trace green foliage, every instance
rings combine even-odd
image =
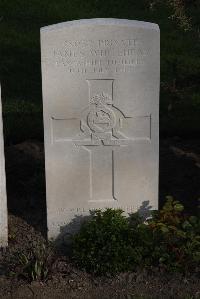
[[[165,5],[169,7],[171,13],[169,18],[172,20],[175,20],[179,26],[181,28],[186,31],[191,30],[193,29],[191,16],[187,14],[189,13],[188,11],[192,8],[194,8],[196,0],[189,0],[191,1],[183,0],[166,0],[165,3]],[[151,9],[155,9],[156,6],[163,3],[163,1],[161,0],[149,0],[149,4]]]
[[[51,244],[43,243],[43,242],[33,246],[30,250],[25,253],[21,251],[17,253],[10,264],[9,269],[9,274],[13,276],[17,276],[19,278],[21,277],[31,282],[32,281],[45,281],[50,273],[51,269],[54,259],[54,253],[53,248]]]
[[[157,249],[152,256],[153,258],[153,262],[162,266],[169,270],[179,270],[184,271],[199,270],[198,268],[200,265],[200,217],[184,215],[183,211],[184,207],[178,201],[174,201],[172,197],[168,197],[167,201],[162,210],[154,215],[153,219],[149,222],[149,226],[153,233],[153,240],[155,244],[155,248]]]
[[[103,212],[99,210],[95,211],[91,220],[83,225],[79,233],[74,237],[73,244],[73,252],[74,260],[84,269],[100,274],[105,273],[115,273],[131,269],[133,262],[139,258],[131,245],[131,232],[129,228],[129,223],[127,218],[122,215],[122,210],[116,210],[108,209]]]
[[[43,132],[42,113],[42,109],[41,105],[39,105],[33,102],[29,102],[21,100],[9,100],[3,103],[3,111],[4,129],[5,143],[8,144],[19,143],[27,139],[32,139],[43,140]]]
[[[103,212],[98,210],[93,214],[91,220],[84,224],[81,228],[79,233],[74,236],[73,243],[73,258],[78,265],[86,270],[97,274],[116,273],[123,271],[133,270],[137,267],[151,267],[153,266],[160,267],[168,271],[199,271],[200,263],[200,219],[195,216],[188,216],[183,213],[184,208],[178,201],[174,201],[172,197],[167,197],[167,200],[163,208],[158,212],[154,212],[151,219],[144,221],[140,215],[136,213],[127,218],[122,215],[123,211],[108,209]]]

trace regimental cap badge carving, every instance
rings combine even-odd
[[[90,104],[94,104],[98,105],[103,104],[112,104],[112,97],[107,94],[103,92],[99,94],[96,94],[90,98]]]
[[[75,141],[75,145],[84,146],[114,146],[127,145],[129,141],[127,137],[120,132],[122,125],[123,121],[126,117],[118,108],[114,106],[113,99],[113,79],[94,79],[90,80],[87,80],[89,88],[89,105],[87,109],[85,109],[82,119],[80,121],[80,126],[82,133],[82,137],[80,134],[80,139]]]

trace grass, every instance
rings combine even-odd
[[[6,144],[14,144],[22,142],[27,139],[33,139],[43,141],[43,131],[42,112],[42,108],[41,103],[31,101],[27,101],[19,99],[9,99],[3,103],[3,110],[4,132],[4,138]]]
[[[28,102],[35,103],[40,109],[42,102],[40,58],[40,48],[39,33],[40,27],[69,20],[85,18],[107,17],[124,18],[148,21],[158,23],[161,30],[161,101],[160,110],[162,134],[197,135],[200,131],[200,92],[199,88],[200,68],[200,45],[198,32],[200,7],[195,0],[191,0],[185,12],[188,19],[183,16],[184,11],[178,9],[173,5],[177,1],[147,0],[136,1],[132,0],[124,0],[123,6],[121,0],[89,0],[85,1],[79,0],[31,0],[0,0],[0,78],[2,85],[2,96],[5,103],[4,108],[12,102],[21,101],[29,106]],[[37,126],[30,120],[32,127],[28,127],[22,138],[28,139],[33,135],[41,137],[42,127],[42,116],[40,112]],[[14,134],[20,135],[21,126],[17,126],[12,135],[13,143],[20,138]],[[12,129],[11,118],[5,116],[5,126]],[[20,113],[24,114],[24,105],[18,104],[23,109],[17,113],[13,112],[13,118],[17,118]],[[27,120],[22,118],[24,128],[28,121],[29,111],[27,111]],[[5,140],[10,140],[12,134],[8,132],[9,136]],[[29,129],[32,133],[36,129],[35,134],[29,134]],[[167,6],[168,2],[173,4]]]

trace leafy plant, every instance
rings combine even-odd
[[[45,243],[42,242],[32,247],[32,249],[28,252],[18,252],[15,257],[12,263],[12,268],[10,272],[10,274],[18,277],[21,277],[28,280],[29,281],[45,281],[50,273],[51,268],[54,261],[54,253],[52,245],[44,242]]]
[[[195,216],[188,216],[183,213],[184,209],[183,205],[173,199],[172,197],[168,196],[165,204],[160,212],[154,213],[153,219],[149,222],[149,226],[153,233],[153,240],[155,245],[155,249],[152,255],[154,262],[163,266],[169,270],[180,270],[184,271],[191,270],[197,268],[200,263],[200,219]]]
[[[89,271],[99,274],[111,273],[112,274],[130,269],[136,260],[140,259],[132,246],[131,237],[131,232],[128,219],[123,214],[122,210],[108,209],[104,211],[96,210],[93,215],[91,220],[82,226],[79,233],[73,237],[73,257],[76,263],[83,268]]]
[[[128,218],[125,217],[122,210],[118,210],[108,209],[103,212],[99,210],[95,211],[91,220],[83,225],[78,233],[73,237],[73,258],[77,264],[88,271],[100,274],[104,274],[109,273],[114,274],[123,271],[133,270],[137,267],[150,267],[155,266],[160,267],[168,271],[199,271],[200,263],[200,219],[195,216],[189,216],[185,214],[183,205],[179,202],[168,196],[165,204],[161,210],[153,213],[151,219],[144,221],[142,217],[137,213],[133,214]]]

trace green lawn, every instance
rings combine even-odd
[[[123,0],[78,0],[0,0],[0,78],[2,85],[2,94],[4,105],[4,114],[6,138],[7,142],[15,142],[32,137],[42,138],[42,100],[41,83],[39,31],[40,27],[60,22],[84,18],[109,17],[124,18],[154,22],[159,24],[161,31],[161,106],[160,110],[161,120],[161,133],[164,134],[196,136],[200,131],[200,92],[199,88],[200,74],[200,40],[198,31],[200,7],[197,0],[185,1],[190,3],[184,13],[189,17],[185,19],[182,11],[178,14],[176,9],[174,10],[163,0]],[[29,120],[29,112],[26,108],[33,104],[37,106],[40,111],[36,118],[36,122]],[[18,112],[13,111],[13,118],[10,110],[5,107],[18,106]],[[27,119],[21,118],[21,125],[17,119],[24,115],[24,108],[27,112]],[[27,127],[22,135],[21,127]],[[158,3],[153,6],[149,4],[156,1]],[[167,1],[174,4],[175,0],[169,0]],[[16,101],[24,103],[16,105]]]

